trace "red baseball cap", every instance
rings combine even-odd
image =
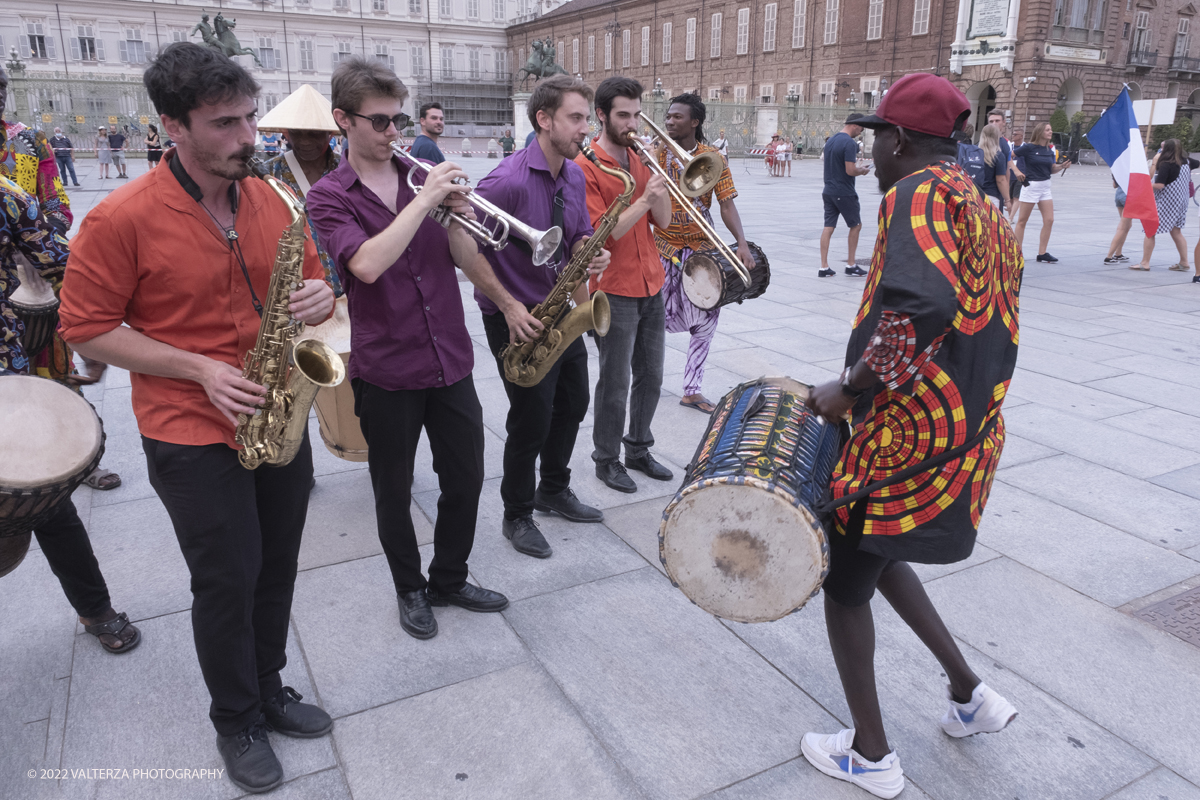
[[[961,130],[970,112],[969,102],[963,93],[946,79],[929,73],[913,73],[898,79],[889,89],[873,115],[854,120],[852,124],[873,129],[889,126],[896,126],[933,136],[951,138],[955,132]]]

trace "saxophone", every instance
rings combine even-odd
[[[624,187],[622,192],[605,211],[595,227],[594,233],[567,264],[547,298],[529,312],[545,326],[535,340],[506,346],[501,355],[506,379],[519,386],[530,387],[538,384],[565,350],[577,337],[594,328],[598,336],[606,336],[610,323],[609,303],[604,292],[598,291],[586,302],[574,308],[569,304],[573,293],[586,275],[588,265],[603,247],[619,220],[620,215],[630,204],[635,188],[634,180],[624,171],[603,166],[590,146],[581,145],[582,154],[604,173],[620,179]]]
[[[280,238],[255,346],[246,356],[242,377],[267,387],[264,405],[252,416],[239,414],[234,439],[244,447],[238,457],[243,467],[253,470],[263,463],[279,467],[290,463],[297,454],[307,427],[310,409],[320,388],[337,386],[345,379],[345,368],[339,355],[326,343],[311,339],[294,341],[304,330],[304,323],[292,318],[288,310],[290,292],[303,286],[303,260],[306,235],[304,206],[288,188],[268,173],[261,162],[251,158],[249,165],[253,175],[265,181],[286,204],[292,217]]]

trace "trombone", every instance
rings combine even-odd
[[[751,276],[734,250],[727,245],[716,231],[693,205],[692,199],[714,188],[719,181],[725,164],[718,153],[704,153],[694,156],[687,153],[652,121],[643,111],[638,114],[682,166],[682,173],[678,184],[670,179],[666,171],[633,131],[629,133],[628,140],[632,149],[639,154],[646,153],[651,170],[662,177],[671,196],[692,219],[704,235],[729,262],[732,268],[746,287],[751,286]]]
[[[477,241],[498,251],[504,248],[513,233],[528,244],[532,252],[533,265],[542,266],[556,253],[563,238],[562,228],[555,226],[543,232],[529,226],[472,191],[466,195],[467,199],[487,217],[495,221],[495,227],[489,227],[482,221],[471,220],[461,214],[449,211],[443,206],[438,206],[429,215],[445,227],[455,220],[464,227]],[[415,193],[419,193],[423,186],[414,183],[413,177],[418,167],[426,176],[432,168],[413,157],[397,143],[392,143],[393,152],[414,169],[410,169],[407,176],[408,187]]]

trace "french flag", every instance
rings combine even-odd
[[[1146,236],[1155,236],[1159,223],[1155,199],[1141,135],[1127,88],[1123,88],[1116,100],[1101,116],[1087,133],[1088,140],[1109,166],[1114,179],[1127,196],[1122,217],[1141,220]]]

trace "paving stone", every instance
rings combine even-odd
[[[980,543],[978,539],[970,556],[962,561],[950,564],[925,564],[911,563],[910,565],[924,584],[950,574],[964,570],[993,559],[1001,557],[1000,553]],[[985,512],[981,526],[986,524],[991,507],[989,502],[988,511]]]
[[[665,570],[660,561],[659,554],[658,534],[666,504],[663,500],[655,498],[641,502],[610,509],[605,512],[605,526],[628,544],[647,562],[665,575]]]
[[[808,362],[821,361],[845,357],[847,337],[840,341],[796,330],[793,332],[776,330],[755,332],[740,334],[738,338],[753,345],[769,349]]]
[[[1107,361],[1131,355],[1134,349],[1122,347],[1117,343],[1102,343],[1035,329],[1022,330],[1021,344],[1087,361]]]
[[[1174,446],[1124,431],[1053,408],[1033,404],[1011,410],[1005,416],[1007,428],[1024,437],[1053,448],[1119,471],[1134,477],[1149,478],[1200,462],[1200,453]]]
[[[1003,470],[1003,481],[1157,545],[1179,550],[1200,544],[1200,501],[1187,496],[1068,455],[1062,455]]]
[[[1018,436],[1010,431],[1006,430],[1004,445],[1001,456],[999,468],[1006,469],[1021,464],[1060,454],[1060,451]],[[1013,405],[1010,398],[1006,398],[1004,408],[1006,415],[1010,408],[1015,408],[1024,403]]]
[[[319,424],[314,411],[309,420],[308,427],[313,457],[314,475],[320,482],[321,476],[352,472],[366,472],[368,466],[366,462],[357,462],[345,460],[333,455],[326,447],[320,435]]]
[[[1022,345],[1019,349],[1017,364],[1021,370],[1042,374],[1077,384],[1109,377],[1126,374],[1124,369],[1047,351],[1030,346]]]
[[[225,769],[215,745],[215,733],[207,714],[210,700],[196,658],[189,613],[183,612],[138,623],[145,639],[137,650],[120,657],[120,661],[83,641],[76,649],[63,759],[63,768],[104,767],[118,769]],[[69,789],[91,798],[162,798],[167,791],[177,798],[238,798],[244,793],[223,776],[210,780],[73,780]],[[334,767],[336,762],[329,738],[304,740],[275,735],[270,738],[288,779]],[[293,635],[288,643],[288,663],[282,679],[312,703],[316,698]]]
[[[1011,394],[1079,418],[1095,420],[1146,408],[1148,404],[1047,375],[1018,368],[1014,374],[1010,388]]]
[[[1105,343],[1142,353],[1179,361],[1195,366],[1200,366],[1200,355],[1196,351],[1196,347],[1190,347],[1173,340],[1165,340],[1139,333],[1124,332],[1108,336],[1098,337],[1091,341],[1098,343]]]
[[[1150,355],[1131,355],[1105,360],[1105,364],[1122,368],[1127,370],[1195,388],[1200,388],[1200,367],[1166,358]]]
[[[1177,296],[1179,292],[1175,291],[1168,295],[1157,294],[1150,289],[1139,291],[1108,291],[1096,295],[1097,299],[1111,300],[1144,306],[1149,309],[1183,313],[1189,313],[1195,310],[1190,298]],[[1180,277],[1165,276],[1166,280],[1178,287],[1184,282]],[[1148,312],[1148,316],[1152,317],[1152,312]]]
[[[1164,487],[1200,500],[1200,466],[1193,466],[1161,475],[1151,479],[1151,482]]]
[[[288,780],[279,788],[271,792],[271,800],[352,800],[350,790],[340,770],[335,768]]]
[[[1030,315],[1045,315],[1057,318],[1079,320],[1105,320],[1109,316],[1102,309],[1107,307],[1097,307],[1085,308],[1051,300],[1046,300],[1032,295],[1028,292],[1023,290],[1020,297],[1020,309],[1023,315],[1022,322]]]
[[[1200,788],[1165,768],[1159,768],[1134,782],[1120,791],[1110,796],[1110,800],[1200,800]]]
[[[298,575],[293,606],[293,619],[327,711],[336,718],[526,661],[529,655],[500,614],[476,614],[454,606],[434,610],[440,630],[435,638],[421,642],[400,629],[395,588],[385,557],[378,556],[306,571]],[[427,569],[433,546],[421,547],[423,569]]]
[[[877,684],[889,743],[898,753],[905,773],[931,797],[1008,800],[1013,797],[1095,798],[1104,797],[1157,765],[1132,747],[1027,680],[983,642],[985,652],[963,646],[964,656],[983,681],[1014,703],[1021,715],[1001,734],[958,740],[945,736],[937,722],[945,709],[945,678],[938,663],[882,599],[871,603],[875,614]],[[822,731],[835,732],[851,722],[825,632],[822,595],[799,612],[772,623],[758,625],[727,623],[731,630],[843,722]],[[976,607],[980,592],[971,576],[1007,560],[998,559],[928,584],[928,590],[940,612]],[[954,594],[937,590],[955,581]]]
[[[95,492],[92,497],[93,506],[109,505],[156,496],[149,483],[146,462],[140,437],[130,403],[130,389],[106,390],[106,412],[104,418],[104,425],[106,436],[105,453],[100,464],[106,469],[118,473],[122,480],[121,485],[113,489]]]
[[[1020,297],[1022,307],[1027,299],[1039,299],[1080,308],[1093,308],[1101,306],[1110,305],[1112,301],[1107,301],[1093,297],[1085,293],[1078,293],[1071,286],[1065,287],[1071,291],[1064,291],[1045,288],[1023,280]]]
[[[1190,409],[1182,411],[1165,408],[1150,408],[1124,415],[1107,418],[1105,424],[1172,444],[1182,444],[1190,442],[1200,442],[1200,418],[1195,415],[1194,406]],[[1179,400],[1184,399],[1195,390],[1185,389]],[[1172,405],[1179,401],[1174,398],[1170,398]]]
[[[649,798],[684,798],[711,791],[793,758],[802,732],[835,724],[817,705],[746,648],[715,620],[691,604],[656,571],[649,568],[514,604],[505,615],[608,750],[628,770]]]
[[[1020,321],[1022,331],[1031,330],[1039,330],[1086,339],[1099,336],[1110,335],[1118,332],[1118,330],[1104,325],[1104,320],[1085,321],[1077,319],[1061,319],[1054,316],[1043,314],[1026,314],[1022,315]]]
[[[421,800],[432,797],[556,800],[572,797],[607,798],[639,798],[644,796],[591,732],[551,678],[535,664],[528,662],[341,719],[335,734],[348,782],[356,799]]]
[[[811,313],[799,316],[785,318],[775,321],[780,325],[843,344],[843,351],[838,357],[844,357],[844,350],[852,332],[851,319],[845,319],[840,317]]]
[[[1200,695],[1193,690],[1200,678],[1200,663],[1194,647],[1147,624],[1107,608],[1007,559],[994,561],[930,584],[930,593],[952,633],[1044,689],[1059,700],[1192,782],[1200,780],[1200,767],[1193,744],[1200,736]],[[1093,734],[1086,737],[1074,733],[1091,751]],[[1131,754],[1121,756],[1121,762],[1141,763]]]
[[[365,471],[354,471],[321,476],[310,497],[309,509],[299,557],[299,569],[304,570],[383,553],[379,540],[374,497],[369,474]],[[419,545],[433,542],[433,527],[415,502],[411,507],[411,514]]]
[[[1165,339],[1180,341],[1189,345],[1200,345],[1200,329],[1196,329],[1197,318],[1189,314],[1172,312],[1125,304],[1116,304],[1095,309],[1099,312],[1104,312],[1104,325],[1121,330],[1153,335]]]
[[[992,549],[1111,607],[1116,607],[1200,573],[1195,562],[1174,552],[1155,545],[997,480],[993,487],[979,532],[979,539]]]
[[[834,780],[815,770],[803,757],[799,757],[725,788],[704,796],[701,800],[793,800],[797,798],[820,798],[824,800],[862,800],[865,796],[863,790],[846,782]],[[903,792],[904,800],[925,800],[929,797],[909,779]]]

